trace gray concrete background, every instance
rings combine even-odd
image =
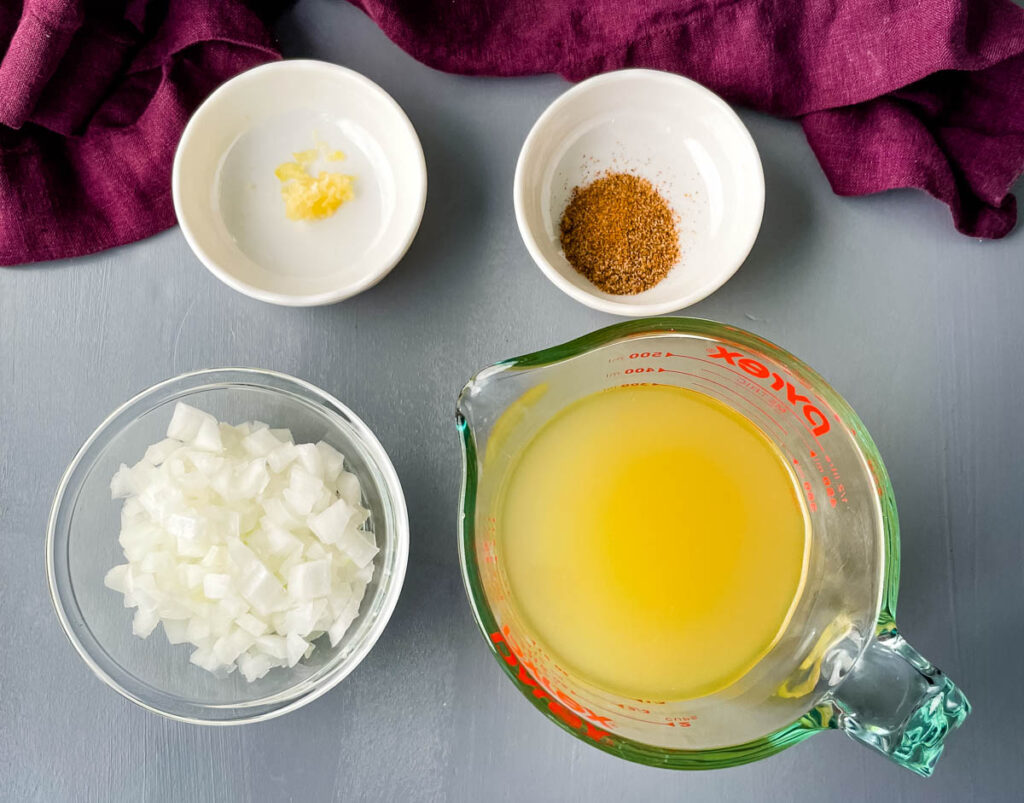
[[[568,339],[615,321],[564,297],[534,267],[517,233],[510,197],[515,158],[531,123],[567,85],[556,77],[509,80],[472,79],[435,73],[398,51],[354,8],[328,0],[300,2],[278,25],[286,54],[341,62],[379,82],[406,109],[423,142],[431,184],[423,226],[407,257],[380,286],[344,304],[309,311],[270,307],[233,293],[200,267],[176,229],[135,245],[68,262],[0,272],[0,798],[13,801],[546,800],[819,800],[1019,801],[1024,782],[1021,664],[1024,659],[1024,560],[1021,399],[1024,395],[1024,231],[997,242],[976,242],[954,232],[946,208],[921,194],[903,191],[859,200],[833,196],[797,125],[742,111],[764,159],[768,202],[761,236],[737,277],[687,313],[744,326],[787,347],[822,372],[858,411],[884,454],[900,502],[904,567],[898,619],[911,642],[962,686],[976,707],[929,782],[915,777],[835,733],[822,734],[770,760],[726,771],[683,774],[631,765],[575,741],[537,714],[503,676],[474,627],[459,579],[455,537],[460,461],[452,411],[457,391],[474,371],[494,361]],[[347,402],[378,432],[404,483],[412,522],[412,553],[405,590],[391,623],[373,652],[348,680],[307,708],[270,723],[229,729],[204,729],[163,720],[125,702],[92,676],[64,638],[50,606],[43,569],[44,521],[61,472],[80,444],[111,409],[148,384],[186,370],[225,365],[252,365],[285,371],[314,382]]]

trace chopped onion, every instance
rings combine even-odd
[[[293,632],[288,634],[286,638],[287,665],[292,668],[303,657],[306,650],[309,645],[298,633]]]
[[[161,624],[170,644],[189,643],[194,647],[189,662],[221,677],[237,670],[250,683],[278,667],[292,667],[311,655],[323,635],[335,647],[357,617],[378,550],[372,533],[363,527],[370,513],[361,506],[362,496],[358,477],[345,469],[345,457],[326,442],[296,444],[291,432],[258,422],[229,425],[194,407],[177,403],[164,439],[150,446],[136,466],[120,466],[111,481],[112,498],[123,499],[119,540],[128,563],[112,567],[103,580],[107,587],[123,595],[125,608],[135,608],[132,632],[145,639]]]

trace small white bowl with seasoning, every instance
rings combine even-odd
[[[217,89],[196,111],[182,135],[173,166],[172,187],[175,211],[184,236],[197,257],[214,275],[239,292],[262,301],[289,306],[314,306],[339,302],[375,285],[397,264],[411,244],[421,221],[426,195],[426,169],[421,145],[412,124],[397,103],[380,87],[357,72],[332,64],[307,59],[270,63],[242,73]]]
[[[757,236],[764,209],[764,176],[756,145],[745,126],[728,104],[709,90],[680,75],[640,69],[606,73],[580,83],[556,99],[536,121],[521,150],[514,179],[514,205],[520,231],[533,260],[558,288],[584,305],[623,317],[658,315],[678,310],[702,300],[724,284],[745,260]]]

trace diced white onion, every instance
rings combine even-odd
[[[292,513],[298,516],[308,516],[325,487],[322,478],[309,472],[299,465],[292,465],[289,474],[289,486],[283,490],[283,495]]]
[[[249,613],[244,613],[235,620],[238,626],[255,637],[263,635],[268,628],[267,623]]]
[[[309,474],[322,479],[324,476],[324,462],[320,452],[315,444],[306,443],[295,446],[298,464]]]
[[[266,455],[269,467],[274,473],[281,474],[297,457],[297,450],[294,444],[289,441],[276,448]]]
[[[113,590],[124,594],[128,589],[127,579],[130,567],[126,564],[113,567],[109,570],[105,576],[104,581],[105,586]]]
[[[188,620],[183,620],[164,619],[162,623],[164,631],[169,643],[174,644],[184,643],[188,641]]]
[[[107,587],[123,595],[125,608],[136,608],[131,630],[145,638],[160,624],[170,644],[193,644],[190,663],[224,677],[236,669],[251,683],[278,667],[291,667],[311,655],[324,635],[336,646],[357,616],[377,551],[373,534],[362,526],[367,520],[358,477],[345,469],[345,457],[327,442],[296,444],[289,429],[273,429],[258,421],[231,426],[191,406],[177,403],[164,439],[150,446],[136,466],[120,466],[111,481],[111,497],[123,500],[119,538],[127,563],[111,568],[103,579]]]
[[[208,573],[203,580],[203,593],[208,599],[215,600],[225,599],[233,596],[233,583],[231,575],[225,574]]]
[[[251,455],[255,457],[265,457],[283,445],[281,441],[276,438],[269,428],[261,428],[244,437],[241,442],[242,447]]]
[[[219,425],[216,420],[211,417],[202,419],[195,437],[191,442],[191,446],[196,449],[209,452],[220,452],[224,449]]]
[[[323,475],[325,481],[329,483],[336,482],[342,471],[344,463],[344,458],[342,454],[324,441],[320,441],[315,445],[320,455],[324,466]]]
[[[194,440],[203,421],[213,417],[189,405],[179,402],[175,407],[166,434],[167,438],[189,443]]]
[[[200,647],[193,652],[190,657],[190,662],[210,672],[216,673],[220,666],[220,662],[215,658],[211,649]]]
[[[250,651],[239,655],[237,662],[240,671],[247,681],[252,682],[261,678],[267,674],[270,669],[278,665],[276,661],[264,654]]]
[[[291,567],[288,572],[287,581],[287,588],[290,596],[298,600],[311,600],[317,598],[326,598],[331,592],[331,577],[329,561],[325,559],[320,559],[301,563]]]
[[[340,541],[346,528],[355,515],[356,511],[350,504],[343,499],[339,499],[322,512],[309,517],[308,524],[313,533],[325,544],[335,544]]]
[[[292,667],[302,659],[306,650],[309,645],[304,638],[297,633],[292,632],[286,636],[287,666]]]
[[[147,609],[140,606],[136,611],[133,620],[133,633],[138,636],[144,638],[148,637],[160,622],[159,617],[154,609]]]
[[[350,526],[346,528],[334,545],[350,557],[357,566],[361,568],[368,566],[379,551],[372,539],[372,533],[368,533]]]
[[[354,506],[359,504],[361,500],[361,493],[360,484],[358,479],[353,473],[342,471],[337,480],[337,489],[339,496],[350,504]]]

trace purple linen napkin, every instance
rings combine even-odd
[[[246,69],[279,57],[261,21],[238,0],[25,0],[24,4],[0,0],[0,221],[0,265],[11,265],[90,253],[146,237],[175,224],[170,187],[170,174],[176,144],[192,110],[221,82]]]
[[[800,121],[835,193],[860,196],[898,187],[919,187],[949,205],[957,229],[970,236],[994,238],[1006,235],[1015,225],[1017,204],[1008,190],[1024,170],[1024,11],[1008,0],[354,0],[399,47],[436,69],[465,74],[510,75],[556,72],[573,81],[622,67],[649,67],[681,73],[713,89],[731,102]]]

